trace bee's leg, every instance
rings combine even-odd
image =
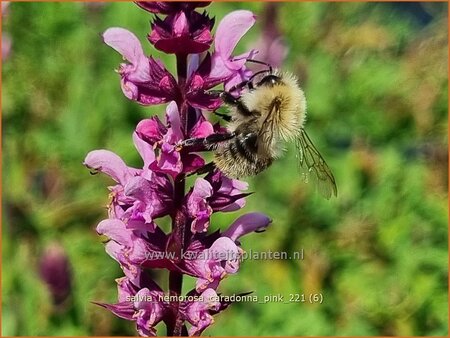
[[[197,151],[208,150],[212,150],[216,149],[219,143],[226,141],[235,137],[235,133],[216,133],[208,136],[204,138],[193,138],[184,140],[177,144],[177,148],[180,150],[186,148],[191,148]]]
[[[240,101],[240,98],[238,98],[234,97],[231,93],[226,91],[222,91],[220,94],[220,98],[227,104],[232,106],[236,106],[239,105]]]
[[[207,93],[210,94],[220,96],[220,94],[224,91],[222,90],[215,90],[211,89],[213,90],[208,90]]]
[[[212,112],[215,114],[215,115],[220,117],[227,122],[229,122],[233,119],[232,118],[230,115],[222,113],[215,111]]]
[[[247,87],[248,85],[249,89],[253,89],[253,85],[251,81],[250,80],[246,80],[231,87],[228,91],[229,93],[234,92],[234,91],[243,89],[246,85]]]
[[[216,167],[214,162],[209,162],[195,171],[186,175],[188,177],[194,175],[200,175],[212,172]]]
[[[234,106],[241,110],[245,116],[251,115],[248,110],[241,102],[239,98],[235,98],[231,93],[231,92],[242,88],[247,85],[249,85],[249,88],[252,89],[253,85],[247,81],[245,81],[232,87],[229,91],[219,90],[211,90],[207,92],[210,94],[217,95],[221,98],[223,102],[231,106]],[[221,117],[226,121],[229,122],[231,121],[231,117],[227,115],[213,111],[214,114]]]
[[[252,114],[249,110],[242,102],[240,98],[237,98],[233,96],[230,92],[224,91],[220,94],[220,96],[225,103],[231,106],[232,106],[236,107],[238,112],[245,116],[251,116]]]

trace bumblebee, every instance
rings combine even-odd
[[[320,193],[328,200],[332,195],[337,196],[337,189],[335,179],[330,169],[321,155],[314,145],[304,129],[306,117],[306,100],[303,90],[299,87],[297,78],[292,74],[277,70],[273,71],[270,66],[269,70],[257,72],[248,80],[226,91],[220,92],[220,96],[226,105],[230,107],[230,115],[216,113],[227,121],[227,133],[214,134],[204,138],[183,140],[182,146],[201,146],[214,152],[214,161],[208,167],[217,167],[226,175],[232,178],[239,178],[256,175],[268,168],[273,162],[283,154],[284,150],[283,146],[285,142],[295,142],[300,170],[305,181],[315,180]],[[241,90],[240,97],[235,97],[232,93]],[[255,78],[262,74],[266,74],[256,83]]]

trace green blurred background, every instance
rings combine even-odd
[[[299,179],[292,146],[286,156],[249,183],[255,194],[248,198],[247,206],[237,213],[213,215],[213,228],[223,228],[242,213],[261,210],[275,220],[267,232],[242,239],[244,250],[304,251],[304,260],[245,260],[238,274],[223,281],[219,289],[224,295],[252,290],[260,299],[268,295],[323,294],[323,304],[238,302],[216,318],[216,323],[204,333],[210,335],[448,335],[448,250],[447,51],[447,4],[443,3],[280,3],[277,24],[290,48],[284,67],[300,76],[310,107],[307,129],[337,178],[338,198],[327,202]],[[117,264],[109,258],[95,232],[96,223],[105,217],[110,179],[101,175],[92,177],[81,162],[90,150],[104,148],[117,152],[130,165],[142,165],[130,136],[139,120],[163,111],[163,106],[145,108],[125,98],[120,89],[118,75],[114,72],[122,58],[101,42],[100,35],[107,27],[122,26],[134,32],[142,40],[146,53],[159,56],[145,40],[151,16],[131,3],[84,4],[80,3],[11,3],[3,20],[3,33],[11,37],[12,49],[2,65],[3,178],[2,231],[2,335],[135,335],[134,324],[120,319],[90,301],[116,302],[116,278],[123,276]],[[71,282],[68,297],[56,306],[38,271],[46,247],[62,247],[71,265]],[[206,9],[219,20],[229,11],[240,8],[263,14],[265,3],[214,3]],[[246,50],[262,31],[259,22],[240,43],[237,53]],[[166,271],[154,273],[156,279],[167,288]],[[173,71],[174,58],[162,57]],[[194,282],[186,280],[186,292]],[[166,334],[162,326],[158,334]]]

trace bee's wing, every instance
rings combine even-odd
[[[296,145],[298,153],[300,170],[306,183],[310,180],[314,181],[319,191],[325,198],[329,199],[332,195],[337,196],[337,189],[335,179],[330,169],[321,155],[315,147],[303,127],[300,132],[299,136],[296,140]]]

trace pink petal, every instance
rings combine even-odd
[[[197,198],[201,198],[203,199],[211,196],[213,191],[213,189],[210,183],[206,180],[202,178],[197,178],[195,182],[192,196]]]
[[[128,80],[139,82],[145,82],[151,80],[148,60],[144,54],[141,44],[137,37],[131,32],[122,28],[114,27],[106,30],[103,34],[104,42],[118,52],[135,67],[134,69],[127,74]]]
[[[122,245],[125,245],[131,247],[132,243],[131,239],[129,235],[130,231],[126,229],[125,224],[121,221],[117,219],[108,219],[102,221],[98,224],[96,229],[98,234],[106,236],[112,240]]]
[[[196,285],[195,287],[198,292],[207,288],[210,287],[214,288],[215,287],[211,286],[211,281],[210,281],[207,279],[199,277],[196,281]]]
[[[121,81],[121,88],[124,94],[128,99],[132,100],[136,100],[138,97],[138,92],[139,94],[138,88],[135,84],[131,82],[124,78],[122,78]]]
[[[116,278],[116,282],[118,287],[118,301],[121,302],[127,301],[127,297],[134,296],[135,293],[133,285],[128,278],[124,277],[122,277],[117,279]]]
[[[245,10],[237,10],[226,15],[219,24],[216,32],[215,43],[215,51],[225,59],[229,58],[237,44],[244,34],[252,27],[255,22],[256,17],[252,12]]]
[[[164,316],[162,303],[159,300],[162,295],[162,292],[151,291],[147,288],[143,288],[136,293],[137,301],[134,302],[134,308],[139,311],[135,315],[138,331],[141,336],[156,336],[156,331],[154,327],[162,318]]]
[[[214,258],[217,262],[225,261],[225,266],[224,268],[226,273],[235,273],[238,271],[239,267],[240,252],[234,241],[227,237],[221,237],[215,241],[208,250],[210,257]]]
[[[151,296],[150,290],[147,288],[143,288],[136,293],[136,301],[134,301],[134,307],[137,309],[143,309],[148,308],[149,304],[149,303],[146,299]]]
[[[269,217],[261,213],[255,212],[253,213],[249,213],[241,216],[233,222],[230,227],[221,235],[231,239],[234,242],[242,236],[252,232],[259,231],[263,231],[272,221]]]
[[[155,230],[157,225],[153,222],[149,223],[146,223],[145,220],[135,220],[129,219],[126,225],[127,229],[132,230],[136,230],[144,233],[147,232],[152,232],[152,234]]]
[[[234,73],[234,76],[227,80],[224,87],[226,91],[228,91],[234,86],[248,79],[249,79],[252,74],[253,73],[249,70],[245,69],[245,67],[242,68],[242,69]]]
[[[167,131],[167,130],[157,116],[151,117],[153,118],[141,120],[138,124],[136,128],[136,132],[145,140],[152,144],[156,142],[161,140],[163,136]]]
[[[166,116],[167,122],[171,125],[165,137],[166,142],[171,143],[169,144],[174,144],[183,139],[182,127],[181,126],[180,116],[176,102],[172,101],[166,108]]]
[[[208,121],[202,121],[194,127],[193,131],[191,133],[191,137],[194,138],[202,138],[210,135],[214,133],[214,130],[212,124]]]
[[[202,294],[202,298],[204,302],[207,309],[211,309],[218,310],[220,306],[220,299],[215,290],[208,288]]]
[[[122,245],[114,241],[108,241],[105,245],[105,250],[107,254],[115,260],[120,263],[120,261],[119,257],[122,253],[123,247]]]
[[[151,183],[147,180],[141,177],[138,176],[131,178],[124,188],[124,191],[127,196],[133,197],[143,202],[149,203],[154,202],[152,199],[154,195],[153,191],[153,187]]]
[[[191,231],[194,233],[199,233],[206,232],[209,226],[209,216],[210,216],[209,214],[207,218],[205,214],[205,217],[199,218],[194,219],[194,220],[191,225]]]
[[[246,182],[234,179],[230,180],[232,181],[231,184],[234,189],[237,189],[241,191],[243,190],[247,190],[248,188],[248,183]]]
[[[212,316],[208,310],[213,310],[218,311],[221,305],[219,296],[217,294],[212,288],[207,288],[201,295],[201,301],[191,302],[188,307],[187,312],[188,320],[192,325],[188,332],[190,336],[196,336],[200,335],[202,331],[212,324],[214,321]]]
[[[156,160],[155,154],[152,146],[148,143],[143,140],[138,136],[137,132],[133,132],[133,138],[134,144],[137,150],[141,156],[144,162],[144,170],[148,168],[148,166]]]
[[[226,63],[227,67],[232,70],[237,71],[241,70],[244,66],[248,58],[249,59],[253,59],[253,58],[257,53],[257,51],[253,50],[250,51],[242,54],[238,56],[234,56],[232,59],[227,62]]]
[[[161,153],[160,158],[157,164],[158,168],[159,168],[166,173],[170,174],[174,179],[183,169],[183,165],[181,161],[180,153],[175,150],[174,146],[164,142],[161,148]]]
[[[233,73],[227,66],[229,64],[226,64],[227,58],[222,58],[221,54],[215,53],[212,55],[211,62],[211,71],[209,75],[208,74],[208,78],[212,79],[211,82],[219,81],[224,80],[230,77]]]
[[[84,165],[90,169],[99,171],[104,173],[108,175],[116,181],[124,185],[131,176],[129,169],[123,160],[119,156],[112,152],[107,150],[96,150],[89,152],[84,161]]]

